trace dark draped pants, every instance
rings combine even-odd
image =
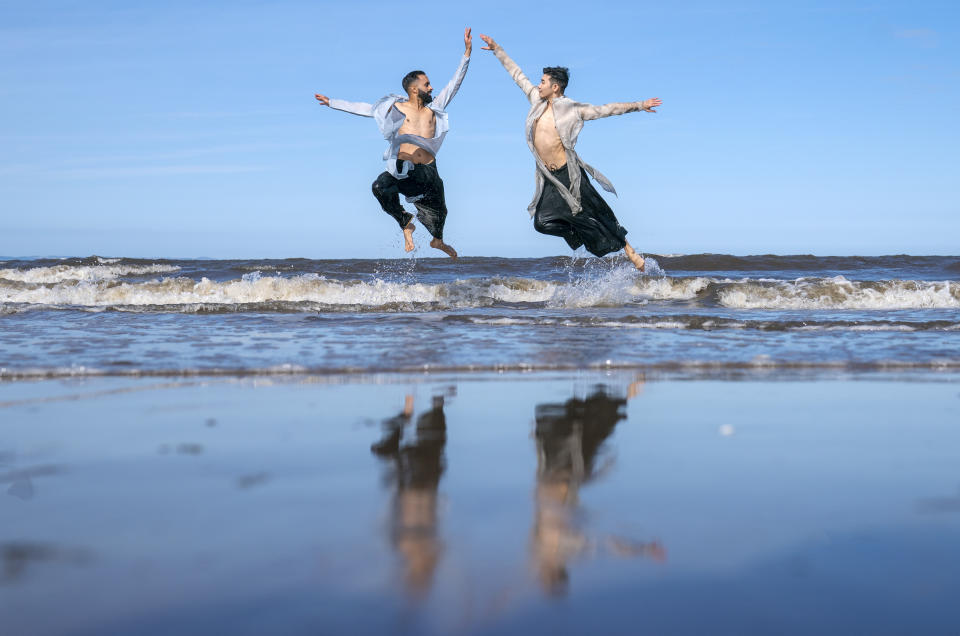
[[[623,249],[626,243],[625,238],[627,231],[620,225],[611,208],[592,185],[586,171],[581,168],[581,200],[582,210],[578,215],[573,214],[568,204],[552,181],[546,178],[542,195],[537,205],[534,220],[534,229],[540,233],[562,237],[573,250],[583,245],[592,255],[601,256]],[[568,189],[571,182],[566,165],[550,173]]]
[[[418,197],[413,203],[417,210],[417,218],[432,236],[442,240],[447,211],[444,194],[443,181],[439,176],[436,161],[429,164],[414,164],[405,179],[398,179],[385,171],[381,173],[372,185],[372,190],[384,211],[396,220],[402,229],[413,219],[413,215],[405,211],[399,199],[400,193],[406,197]],[[402,170],[403,160],[397,160],[397,172]]]

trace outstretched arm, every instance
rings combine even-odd
[[[481,38],[487,46],[481,48],[484,50],[491,50],[520,88],[527,96],[531,102],[539,98],[539,94],[536,87],[525,75],[520,68],[491,37],[481,34]]]
[[[469,63],[472,50],[472,28],[465,28],[464,36],[465,52],[457,69],[453,77],[447,85],[438,93],[434,99],[440,109],[445,109],[449,103],[456,94],[466,74]]]
[[[647,100],[638,102],[610,103],[602,105],[580,104],[579,109],[580,116],[584,120],[589,120],[639,111],[655,112],[654,107],[660,106],[663,102],[658,98],[653,98]]]
[[[371,104],[359,102],[350,102],[338,99],[332,99],[324,95],[317,93],[315,97],[321,105],[353,114],[368,117],[373,117],[373,107]]]

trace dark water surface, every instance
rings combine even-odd
[[[209,634],[609,634],[951,634],[960,622],[955,596],[960,582],[960,382],[954,373],[762,370],[701,373],[582,372],[321,375],[244,378],[81,378],[0,383],[0,626],[10,635]]]
[[[493,258],[372,260],[193,260],[105,258],[25,259],[0,261],[0,378],[39,376],[323,373],[420,370],[724,367],[960,368],[960,256],[821,257],[733,255],[650,256],[647,274],[639,275],[624,259],[566,258],[513,259]]]

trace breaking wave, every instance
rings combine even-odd
[[[617,267],[583,277],[549,281],[525,277],[475,277],[435,283],[407,280],[336,280],[316,274],[285,276],[248,273],[238,279],[220,281],[182,276],[137,280],[117,280],[125,276],[139,276],[177,271],[177,265],[124,265],[60,266],[0,270],[0,313],[17,313],[39,307],[191,312],[416,311],[526,305],[549,308],[627,307],[656,303],[672,303],[745,309],[790,310],[876,310],[960,308],[960,283],[948,281],[852,281],[840,276],[829,278],[802,278],[790,281],[767,279],[722,279],[702,277],[641,276],[629,267]]]
[[[871,281],[865,282],[851,281],[841,276],[830,278],[799,279],[795,281],[742,282],[717,291],[720,304],[727,307],[741,309],[855,309],[860,310],[960,308],[960,283],[945,281]]]
[[[140,276],[175,272],[180,270],[179,266],[163,264],[135,265],[123,265],[109,264],[120,259],[98,259],[107,264],[95,265],[70,265],[66,264],[44,267],[0,269],[0,280],[42,284],[72,281],[93,281],[114,280],[128,276]]]

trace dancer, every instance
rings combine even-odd
[[[404,429],[412,420],[414,409],[413,395],[407,395],[402,413],[385,421],[383,438],[371,446],[371,451],[385,461],[389,467],[385,481],[393,491],[390,526],[391,542],[404,563],[405,578],[409,591],[416,597],[424,597],[429,590],[442,553],[442,543],[438,530],[438,487],[446,466],[444,451],[447,437],[443,395],[433,397],[431,409],[417,417],[414,440],[408,435],[404,443]]]
[[[584,121],[638,111],[655,112],[654,108],[662,104],[658,97],[639,102],[613,103],[598,106],[574,101],[564,95],[569,78],[568,69],[563,67],[544,67],[540,85],[536,86],[527,78],[519,67],[490,36],[479,35],[486,45],[483,50],[491,50],[531,102],[526,121],[526,140],[536,161],[536,193],[528,208],[538,232],[562,237],[573,250],[583,245],[594,255],[601,256],[621,249],[638,270],[644,271],[644,260],[625,239],[627,232],[619,223],[610,207],[594,188],[586,175],[593,176],[607,192],[616,193],[609,180],[579,157],[574,149]]]
[[[452,79],[434,98],[430,78],[421,70],[410,71],[401,82],[407,97],[391,94],[371,104],[334,99],[318,93],[314,97],[323,105],[357,115],[373,118],[390,145],[385,153],[386,169],[373,183],[372,190],[384,211],[396,220],[402,229],[407,253],[414,250],[412,214],[405,211],[399,200],[400,193],[417,208],[417,217],[433,237],[429,245],[442,251],[452,258],[457,258],[457,252],[443,240],[443,230],[447,213],[443,185],[437,169],[436,156],[449,129],[448,116],[445,110],[459,88],[466,74],[472,50],[471,28],[466,28],[464,34],[465,53]]]
[[[531,547],[533,563],[544,591],[553,596],[565,594],[569,583],[569,565],[576,557],[604,552],[622,558],[646,557],[658,561],[666,560],[666,550],[658,540],[643,540],[617,535],[598,536],[591,533],[582,523],[584,518],[580,508],[580,492],[583,487],[603,477],[613,464],[613,457],[604,454],[604,447],[620,421],[626,419],[625,409],[627,401],[639,393],[643,380],[638,378],[627,388],[626,400],[603,385],[597,385],[585,399],[574,397],[561,404],[555,403],[538,404],[535,409],[535,433],[537,464],[534,519]]]

